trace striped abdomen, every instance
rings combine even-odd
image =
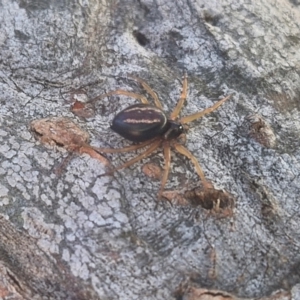
[[[168,121],[166,116],[163,111],[156,107],[145,104],[135,104],[125,109],[116,115],[112,122],[111,129],[123,137],[129,140],[136,142],[141,142],[149,140],[153,138],[161,135],[167,131],[169,127]]]

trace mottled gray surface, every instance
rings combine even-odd
[[[299,250],[300,134],[299,75],[300,7],[297,1],[190,1],[71,1],[1,0],[0,5],[0,211],[16,228],[33,237],[38,247],[58,265],[64,264],[63,282],[71,278],[85,289],[96,292],[81,299],[172,299],[173,293],[183,280],[189,280],[201,287],[224,290],[242,297],[260,297],[282,288],[296,292],[299,281]],[[146,80],[157,92],[167,112],[174,107],[179,97],[183,70],[189,74],[189,101],[182,111],[184,115],[206,108],[223,96],[234,93],[233,98],[211,115],[191,124],[186,145],[199,160],[208,178],[220,189],[225,189],[236,198],[234,217],[220,219],[209,215],[202,209],[176,206],[156,202],[159,183],[148,178],[141,172],[142,163],[118,173],[113,177],[98,177],[105,171],[103,165],[87,156],[77,156],[66,165],[60,175],[55,172],[67,155],[65,150],[43,145],[36,141],[29,130],[31,120],[52,116],[68,116],[91,134],[91,144],[104,147],[120,147],[128,143],[110,131],[109,124],[116,112],[135,101],[124,97],[111,97],[98,101],[96,117],[81,120],[70,112],[71,94],[77,89],[84,89],[90,98],[118,88],[142,92],[137,84],[126,78],[126,74],[133,74]],[[179,190],[185,187],[195,187],[200,182],[191,164],[177,154],[173,157],[172,172],[167,188]],[[273,147],[264,147],[251,131],[248,116],[258,115],[270,125],[277,140]],[[134,154],[108,155],[115,166],[131,158]],[[31,285],[31,293],[39,299],[43,292]],[[12,260],[0,255],[6,267],[11,270]],[[147,161],[163,162],[162,154]],[[14,255],[13,248],[4,250]],[[0,254],[7,245],[2,244]]]

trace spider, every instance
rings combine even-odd
[[[155,106],[149,104],[148,100],[142,95],[119,89],[105,94],[99,97],[102,98],[114,95],[124,95],[138,100],[142,103],[132,105],[119,112],[112,121],[111,129],[123,137],[133,142],[138,142],[138,144],[134,144],[126,147],[117,149],[109,148],[94,148],[101,153],[116,153],[129,152],[149,146],[145,151],[123,164],[111,170],[111,172],[126,168],[143,159],[151,155],[158,147],[162,146],[164,155],[165,165],[158,194],[158,199],[161,199],[164,188],[168,178],[171,160],[171,148],[173,148],[178,152],[191,160],[202,183],[204,189],[213,188],[211,183],[206,180],[203,170],[194,155],[178,141],[180,136],[185,133],[183,125],[209,114],[215,110],[231,97],[231,95],[224,98],[205,110],[180,118],[179,115],[187,96],[187,87],[188,85],[186,72],[183,77],[182,92],[179,100],[175,108],[168,118],[162,109],[162,105],[156,93],[152,90],[148,84],[141,79],[133,76],[131,78],[141,84],[144,89],[154,100]]]

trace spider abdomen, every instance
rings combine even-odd
[[[164,112],[160,109],[156,107],[146,104],[135,104],[123,110],[116,115],[112,122],[111,129],[123,137],[131,141],[136,142],[143,142],[162,135],[167,131],[169,126],[167,118]]]

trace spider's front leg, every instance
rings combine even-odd
[[[219,107],[226,101],[231,98],[232,95],[230,95],[222,99],[210,107],[209,107],[202,111],[186,116],[182,118],[181,118],[179,122],[182,124],[185,124],[195,120],[204,116],[205,115],[209,114],[215,110]]]
[[[87,144],[84,144],[79,147],[78,148],[77,150],[80,154],[85,153],[89,155],[91,157],[98,160],[107,167],[110,167],[111,165],[107,158],[106,158],[98,153],[98,151],[96,151],[94,147]]]
[[[171,114],[170,117],[171,120],[175,120],[178,116],[187,97],[187,89],[188,85],[187,78],[187,73],[184,73],[183,82],[182,90],[180,98],[175,108]]]

